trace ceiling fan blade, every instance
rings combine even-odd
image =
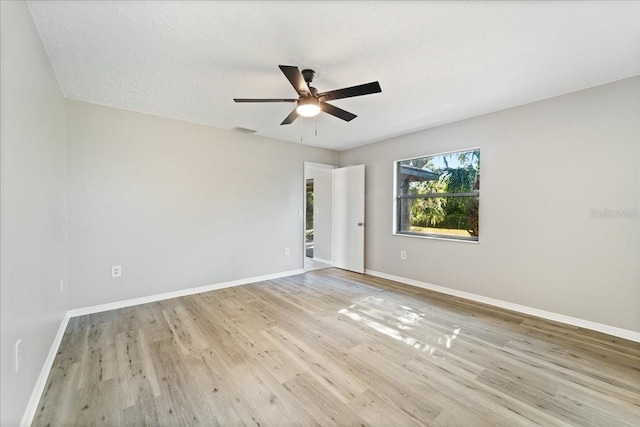
[[[322,111],[339,118],[348,122],[352,120],[357,117],[357,115],[324,102],[320,102],[319,104]]]
[[[297,110],[295,108],[283,121],[281,124],[282,125],[286,125],[290,124],[296,120],[298,116]]]
[[[299,70],[297,66],[291,66],[279,65],[279,67],[299,95],[310,95],[310,92],[308,86]]]
[[[298,100],[296,99],[252,99],[234,98],[234,101],[238,103],[247,103],[264,102],[262,103],[271,102],[295,102]]]
[[[365,95],[381,92],[381,88],[378,81],[365,84],[350,87],[321,93],[317,95],[322,101],[326,101],[340,99]]]

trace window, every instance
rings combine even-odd
[[[480,169],[480,149],[466,150],[398,161],[394,164],[396,168],[395,219],[394,230],[396,234],[478,241]]]

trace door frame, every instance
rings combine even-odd
[[[306,182],[309,178],[307,172],[307,167],[331,170],[339,168],[337,165],[326,164],[304,161],[303,166],[302,192],[303,196],[302,222],[302,268],[304,269],[306,257],[306,215],[307,211],[306,194]],[[331,248],[332,252],[331,260],[325,260],[330,261],[333,266],[333,235],[331,236],[332,242]],[[333,191],[330,200],[333,205]],[[333,228],[333,214],[331,218]],[[314,183],[314,189],[315,187],[315,181]],[[333,211],[333,206],[331,208]]]

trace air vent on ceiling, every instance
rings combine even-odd
[[[253,134],[257,132],[256,130],[240,127],[236,126],[231,130],[242,133]]]

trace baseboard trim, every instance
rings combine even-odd
[[[27,427],[31,425],[34,417],[47,380],[68,323],[72,317],[96,313],[174,298],[236,286],[301,274],[305,273],[303,269],[298,269],[266,275],[224,282],[176,291],[120,301],[76,309],[68,310],[62,320],[49,352],[35,385],[20,423],[20,427]]]
[[[547,311],[526,306],[505,301],[445,287],[381,272],[366,269],[365,274],[394,281],[413,286],[478,302],[546,319],[599,332],[637,342],[640,342],[640,332],[633,331],[573,317]]]
[[[69,320],[70,319],[69,312],[67,312],[61,322],[55,337],[33,389],[22,418],[20,422],[20,427],[28,427],[32,424],[37,408],[39,402],[45,387],[49,374],[57,353]]]
[[[318,258],[314,257],[313,260],[314,261],[320,262],[326,264],[333,265],[333,261],[327,260],[320,258]]]
[[[278,273],[235,280],[176,291],[125,300],[81,308],[68,310],[70,317],[74,317],[117,309],[139,305],[164,300],[216,290],[268,280],[305,273],[303,269],[298,269]]]

